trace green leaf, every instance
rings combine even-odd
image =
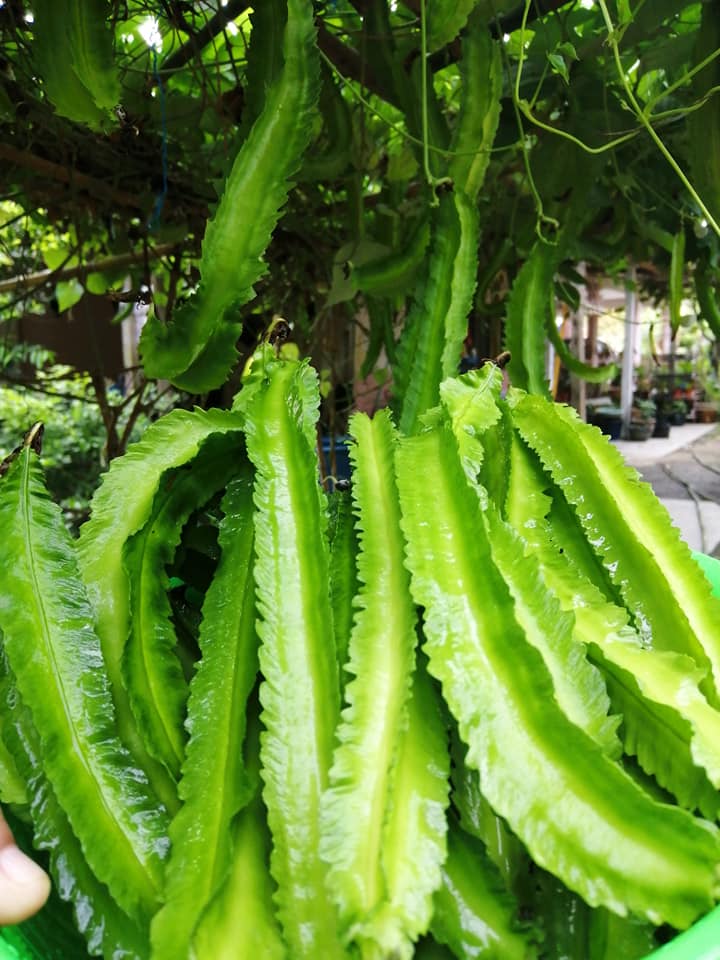
[[[716,829],[681,810],[653,803],[581,730],[569,722],[556,703],[550,676],[537,650],[528,641],[515,618],[513,599],[492,557],[475,491],[466,482],[450,430],[439,428],[401,441],[397,469],[413,599],[424,608],[426,644],[430,672],[441,682],[444,698],[468,747],[467,763],[479,770],[482,791],[497,814],[505,819],[539,865],[550,870],[592,905],[603,905],[620,913],[630,910],[655,922],[668,921],[679,927],[687,926],[712,905],[720,843]],[[433,490],[433,509],[428,511],[425,490]]]
[[[4,635],[4,647],[21,696],[30,708],[42,747],[45,772],[81,843],[91,869],[128,913],[137,919],[149,917],[156,908],[162,882],[162,862],[167,852],[166,816],[115,734],[112,700],[103,670],[100,644],[92,628],[93,614],[79,576],[72,543],[65,529],[60,509],[49,500],[34,453],[25,447],[0,486],[0,528],[7,567],[0,603],[0,626]]]
[[[547,52],[546,55],[553,73],[561,76],[565,83],[568,84],[570,79],[569,72],[565,58],[560,52]]]
[[[117,270],[115,271],[93,272],[88,275],[85,281],[85,287],[88,292],[98,295],[103,295],[109,291],[121,285],[124,279],[127,274],[127,270]]]
[[[72,68],[89,92],[98,108],[110,111],[120,102],[121,95],[117,69],[113,53],[113,34],[108,28],[111,7],[107,0],[84,0],[82,8],[68,0],[60,0],[59,6],[63,7],[71,39]]]
[[[427,9],[427,52],[431,53],[443,47],[456,38],[465,25],[475,5],[478,0],[428,0]]]
[[[559,43],[556,49],[560,53],[565,57],[576,61],[579,60],[576,48],[569,40]]]
[[[68,247],[64,246],[43,246],[42,252],[43,258],[49,270],[56,270],[61,267],[73,267],[78,265],[79,261],[77,255],[71,255]]]
[[[325,881],[327,870],[319,855],[321,795],[327,787],[335,728],[339,715],[339,688],[328,582],[325,500],[318,483],[316,428],[319,400],[317,374],[308,364],[277,360],[269,346],[253,362],[251,376],[235,404],[245,413],[248,456],[255,467],[255,573],[259,617],[262,721],[266,729],[261,742],[262,776],[265,784],[264,795],[273,842],[271,869],[278,886],[278,915],[293,958],[342,957],[334,909]]]
[[[74,306],[81,298],[85,291],[83,286],[77,279],[73,279],[66,281],[61,281],[56,284],[55,293],[58,304],[58,312],[62,313]]]
[[[406,182],[410,180],[417,174],[419,167],[418,161],[413,153],[408,147],[404,146],[401,150],[391,153],[389,158],[386,176],[389,182]]]
[[[88,0],[80,7],[71,0],[36,0],[33,9],[33,55],[38,73],[42,77],[47,95],[59,114],[97,129],[109,119],[109,112],[121,99],[116,67],[114,63],[112,34],[108,29],[109,6],[105,0]]]
[[[85,124],[94,129],[100,128],[104,116],[73,67],[72,40],[68,14],[69,3],[52,0],[35,0],[33,11],[33,59],[38,75],[42,80],[46,95],[59,115]]]

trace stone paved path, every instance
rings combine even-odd
[[[645,442],[617,444],[626,460],[638,469],[644,479],[651,484],[657,496],[663,501],[691,547],[720,557],[720,424],[697,436],[699,425],[672,427],[670,442],[666,443],[652,440]],[[685,436],[689,443],[680,446]]]

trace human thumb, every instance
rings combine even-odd
[[[0,925],[7,925],[19,923],[38,911],[44,904],[50,892],[50,880],[46,873],[31,859],[22,852],[13,842],[0,847]]]

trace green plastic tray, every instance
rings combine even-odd
[[[679,935],[673,940],[652,953],[644,960],[720,960],[720,905],[688,930]],[[720,598],[720,560],[695,552],[694,557],[701,567],[712,584],[714,594]],[[34,952],[30,954],[4,940],[0,937],[0,960],[36,960],[37,956]]]
[[[689,929],[667,944],[652,953],[646,960],[720,960],[720,907],[716,907],[713,911]]]
[[[652,953],[646,960],[720,960],[720,907],[717,907],[708,915],[670,942]],[[694,557],[701,567],[712,585],[714,595],[720,598],[720,561],[704,554],[694,553]]]

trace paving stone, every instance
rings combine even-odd
[[[628,463],[635,467],[667,507],[684,538],[693,549],[720,556],[720,425],[689,424],[671,428],[670,437],[665,440],[653,439],[638,443],[620,442],[616,444]]]

